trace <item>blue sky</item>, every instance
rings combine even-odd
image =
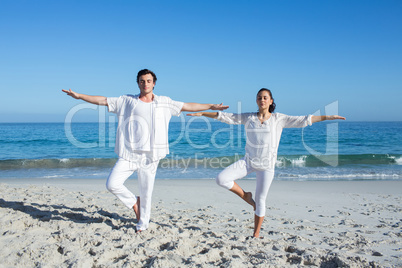
[[[78,92],[94,95],[117,96],[129,93],[137,93],[136,74],[141,68],[149,68],[159,76],[154,93],[185,102],[224,103],[230,106],[229,112],[237,112],[240,104],[242,111],[256,111],[255,94],[262,86],[273,90],[278,112],[294,115],[314,113],[337,101],[338,112],[351,121],[402,121],[402,1],[365,0],[357,1],[289,1],[221,1],[217,0],[189,1],[88,1],[0,0],[0,88],[2,95],[0,102],[0,122],[63,122],[68,112],[81,102],[68,97],[60,90],[70,88]],[[97,110],[86,109],[75,113],[73,121],[97,121]]]

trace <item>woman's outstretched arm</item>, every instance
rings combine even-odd
[[[314,114],[311,118],[311,123],[322,122],[320,121],[331,120],[335,120],[339,119],[342,120],[346,120],[346,118],[338,115],[331,115],[325,116],[327,115],[321,116],[314,116]]]
[[[196,113],[186,114],[189,116],[203,116],[215,119],[218,117],[218,112],[200,112]]]
[[[195,112],[197,112],[207,110],[221,110],[221,111],[225,110],[230,106],[223,105],[222,103],[220,104],[209,104],[191,103],[184,103],[183,108],[182,106],[182,111]]]

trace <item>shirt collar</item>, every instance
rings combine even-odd
[[[159,96],[153,93],[154,98],[153,101],[156,102],[159,100]],[[135,96],[134,94],[134,99],[135,97],[138,101],[140,94],[136,94]]]

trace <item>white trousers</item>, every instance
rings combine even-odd
[[[217,176],[216,180],[217,184],[225,188],[230,190],[234,185],[234,181],[244,177],[248,174],[252,172],[256,172],[256,188],[255,197],[256,209],[255,214],[260,217],[265,216],[266,208],[266,200],[270,186],[272,182],[274,175],[274,169],[264,170],[257,170],[249,165],[249,161],[247,161],[243,158],[238,161],[227,167]]]
[[[149,225],[151,210],[151,202],[156,172],[159,160],[148,164],[145,157],[144,157],[136,162],[128,161],[122,158],[119,158],[112,170],[106,182],[106,188],[125,204],[130,209],[132,210],[137,201],[137,197],[123,185],[125,182],[136,170],[138,174],[138,179],[140,203],[140,218],[137,224],[137,230],[146,230]]]

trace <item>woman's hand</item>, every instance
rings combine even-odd
[[[346,118],[338,115],[330,115],[328,116],[327,116],[326,120],[338,120],[338,119],[342,120],[346,120]]]
[[[218,117],[218,112],[199,112],[195,113],[187,114],[189,116],[203,116],[215,119]]]
[[[198,117],[203,116],[203,112],[198,112],[196,113],[191,113],[186,115],[189,116],[200,116]]]
[[[318,116],[314,116],[314,114],[311,118],[311,122],[314,123],[323,121],[328,120],[338,120],[338,119],[342,120],[346,120],[346,118],[338,115],[330,115]]]

